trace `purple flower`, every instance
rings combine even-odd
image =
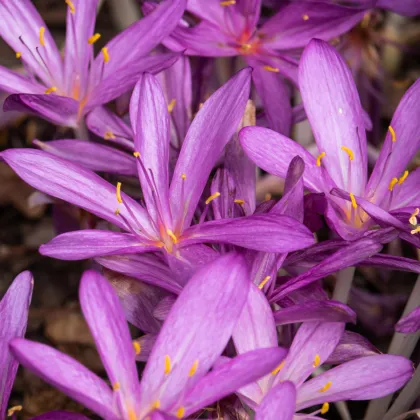
[[[141,420],[150,415],[155,419],[162,418],[186,417],[266,374],[282,361],[286,352],[276,346],[241,355],[209,372],[227,344],[247,298],[250,284],[245,262],[241,256],[233,254],[223,257],[198,271],[185,288],[172,308],[160,332],[140,381],[137,372],[135,356],[142,351],[137,342],[133,344],[118,297],[110,284],[97,272],[87,271],[82,278],[80,288],[80,301],[82,310],[90,328],[109,379],[111,386],[71,358],[45,345],[22,339],[12,340],[11,347],[13,353],[22,364],[50,383],[105,419]]]
[[[312,192],[324,192],[328,202],[326,216],[331,228],[347,241],[359,238],[377,222],[401,230],[403,239],[419,244],[415,214],[420,203],[418,186],[420,170],[415,170],[410,174],[405,168],[420,146],[419,125],[415,116],[420,82],[415,83],[404,96],[395,113],[379,157],[369,181],[367,179],[366,120],[351,73],[342,59],[335,50],[323,41],[313,40],[304,51],[299,68],[299,81],[304,104],[320,153],[316,159],[302,147],[288,138],[265,128],[253,127],[244,128],[240,133],[241,142],[249,157],[262,168],[270,173],[284,178],[289,163],[294,156],[299,155],[305,162],[304,184]],[[411,228],[408,223],[409,219],[414,224]],[[260,147],[263,140],[265,147]]]
[[[267,252],[287,252],[306,247],[313,243],[313,236],[307,228],[293,218],[281,215],[258,214],[245,217],[209,221],[191,226],[196,208],[211,171],[226,144],[234,133],[241,119],[249,95],[250,81],[250,69],[244,69],[211,96],[205,103],[192,122],[185,139],[169,186],[169,116],[166,102],[158,82],[152,75],[146,74],[142,76],[133,93],[130,108],[130,115],[134,136],[136,162],[145,202],[145,208],[123,193],[119,182],[116,188],[88,170],[41,151],[29,150],[8,150],[1,155],[11,167],[28,183],[43,192],[81,207],[131,233],[94,230],[86,230],[66,233],[57,237],[41,248],[42,254],[58,258],[75,260],[93,257],[163,251],[174,271],[183,271],[187,259],[192,258],[196,260],[214,258],[214,251],[200,243],[224,243]],[[219,198],[221,192],[215,192],[204,203],[208,207],[212,200]],[[179,292],[179,288],[170,286],[169,291]],[[185,274],[180,276],[186,281],[191,273]]]
[[[133,87],[139,76],[143,71],[158,72],[172,64],[178,57],[173,54],[164,54],[148,55],[151,50],[174,29],[184,11],[186,0],[167,0],[161,4],[155,12],[132,25],[113,39],[102,48],[100,56],[93,57],[93,44],[101,37],[94,30],[98,0],[67,0],[67,29],[64,62],[49,31],[30,0],[15,2],[0,0],[0,15],[2,22],[0,33],[3,38],[16,53],[16,58],[21,59],[26,70],[25,76],[0,66],[0,89],[13,94],[5,101],[4,110],[13,110],[39,114],[53,123],[76,127],[80,119],[86,112],[119,96]]]
[[[8,402],[18,367],[18,363],[9,351],[9,341],[16,337],[23,337],[25,333],[27,324],[29,306],[31,301],[33,285],[33,278],[31,272],[25,271],[17,276],[0,302],[0,321],[1,325],[0,342],[0,419],[5,419]],[[20,406],[9,409],[9,413],[12,413],[23,408]]]
[[[395,327],[395,330],[402,333],[412,333],[416,332],[420,330],[420,306],[419,306],[411,312],[410,313],[399,320]]]

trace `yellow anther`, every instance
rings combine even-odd
[[[388,188],[391,191],[393,191],[394,186],[398,183],[398,178],[396,178],[394,177],[390,182]]]
[[[204,105],[204,103],[202,102],[200,103],[198,108],[201,109]]]
[[[117,208],[114,212],[114,214],[118,216],[120,214],[120,210],[118,209]]]
[[[272,375],[276,375],[284,366],[285,362],[285,360],[283,360],[271,373]]]
[[[134,153],[133,151],[133,156],[137,158],[140,157],[140,152],[136,151]]]
[[[11,417],[15,412],[20,411],[24,408],[20,405],[16,405],[18,406],[14,406],[9,409],[8,408],[7,415],[9,417]]]
[[[349,196],[350,194],[351,203],[353,208],[356,209],[357,209],[358,206],[355,198],[354,194],[350,193]]]
[[[236,199],[235,198],[234,203],[241,205],[242,205],[246,202],[244,200],[240,199]]]
[[[398,184],[401,185],[405,180],[408,176],[409,175],[409,171],[407,169],[403,174],[398,180]]]
[[[266,283],[270,280],[271,276],[266,276],[261,282],[258,286],[259,289],[262,290]]]
[[[419,213],[419,208],[416,208],[415,211],[414,211],[409,219],[410,224],[416,226],[417,224],[417,217],[416,217]]]
[[[108,51],[109,50],[105,47],[103,47],[101,51],[102,51],[103,55],[104,63],[105,63],[109,62],[110,58]]]
[[[234,5],[236,4],[236,0],[225,0],[227,1],[222,1],[221,0],[220,5],[225,7],[226,6]]]
[[[117,184],[116,191],[116,195],[118,203],[122,203],[123,201],[121,197],[121,184],[122,186],[121,182],[118,182]]]
[[[264,70],[277,73],[279,72],[279,68],[268,66],[270,65],[267,65],[263,67],[264,69]]]
[[[388,128],[391,134],[392,142],[396,142],[396,134],[392,126],[390,125]]]
[[[57,90],[58,89],[54,86],[53,86],[49,88],[45,91],[45,94],[51,94],[52,92],[56,92]]]
[[[420,226],[418,226],[414,229],[410,231],[412,232],[409,232],[413,235],[419,233],[420,233]]]
[[[135,411],[133,408],[129,408],[128,411],[128,420],[136,420],[138,419]]]
[[[46,27],[42,26],[39,31],[39,38],[41,46],[45,47],[45,41],[44,36],[45,32],[45,28]]]
[[[106,140],[115,139],[115,137],[112,131],[106,131],[104,134],[104,139]]]
[[[167,228],[166,232],[171,239],[172,239],[174,243],[177,243],[178,241],[178,239],[172,230],[168,229]]]
[[[171,363],[169,355],[165,355],[165,365],[164,372],[165,374],[169,374],[171,370]]]
[[[304,20],[305,21],[309,20],[309,15],[305,14],[302,16],[303,21]]]
[[[322,405],[321,412],[322,415],[327,413],[329,410],[329,404],[330,403],[326,402]]]
[[[315,368],[319,366],[321,361],[320,357],[317,353],[314,360],[313,367]]]
[[[114,391],[118,391],[120,388],[120,384],[119,382],[115,382],[112,387]]]
[[[242,52],[248,52],[250,49],[251,51],[252,45],[253,44],[245,43],[243,44],[242,44],[240,48],[241,48]]]
[[[153,402],[152,406],[152,410],[155,409],[159,409],[160,407],[160,402],[161,401],[157,400]]]
[[[20,59],[22,54],[20,53],[22,52],[16,52],[16,58],[19,59]]]
[[[134,349],[136,355],[139,355],[141,352],[141,346],[139,342],[135,341],[133,341],[133,345]]]
[[[323,153],[319,154],[316,160],[316,164],[317,166],[321,166],[321,159],[325,157],[326,156],[326,152],[321,152]]]
[[[195,360],[189,372],[189,377],[191,377],[196,373],[198,366],[199,361],[197,360]]]
[[[184,172],[181,176],[182,180],[184,180],[185,181],[187,177],[185,173]]]
[[[70,0],[65,0],[65,2],[68,6],[70,10],[70,11],[74,15],[76,10],[74,5],[72,1]]]
[[[269,193],[265,194],[265,196],[264,201],[268,201],[271,200],[272,196],[270,193]]]
[[[180,407],[179,408],[176,413],[177,418],[181,419],[182,418],[183,418],[185,412],[185,408],[182,406]]]
[[[341,149],[347,153],[349,157],[349,159],[351,162],[354,158],[354,154],[353,151],[349,148],[345,146],[342,146]]]
[[[325,392],[331,387],[332,383],[331,381],[328,381],[323,388],[322,388],[318,391],[321,393]]]
[[[207,205],[212,201],[221,195],[220,192],[216,192],[210,196],[206,199],[205,204]]]
[[[97,33],[95,33],[95,34],[88,38],[88,43],[92,45],[93,44],[98,40],[101,38],[101,34]]]
[[[171,113],[173,110],[176,103],[176,99],[172,99],[168,105],[167,108],[169,113]]]

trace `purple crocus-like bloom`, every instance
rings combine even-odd
[[[93,44],[101,37],[94,30],[98,0],[65,0],[68,6],[67,17],[67,29],[64,62],[49,31],[30,0],[13,1],[1,0],[0,5],[0,17],[2,21],[0,28],[0,34],[15,52],[17,58],[21,59],[26,71],[26,76],[0,66],[0,89],[13,94],[5,101],[4,110],[14,110],[37,114],[54,123],[69,126],[76,127],[80,119],[86,112],[119,96],[133,87],[143,71],[158,72],[169,66],[177,59],[177,55],[171,54],[147,55],[176,26],[184,11],[186,0],[165,0],[154,13],[135,23],[114,38],[102,48],[101,53],[95,58],[93,54]]]
[[[26,270],[17,276],[3,298],[0,303],[0,322],[1,326],[0,339],[0,420],[6,419],[6,411],[10,395],[18,367],[18,363],[9,351],[9,341],[16,337],[23,337],[25,333],[27,324],[29,306],[32,297],[33,281],[32,274]],[[22,408],[20,405],[9,409],[9,416]]]
[[[403,97],[393,117],[381,152],[369,181],[367,179],[367,150],[365,130],[366,124],[364,115],[352,76],[344,61],[332,47],[320,40],[312,40],[304,52],[300,63],[299,80],[304,106],[320,153],[316,159],[302,147],[288,138],[268,129],[257,127],[245,127],[240,134],[241,142],[249,157],[259,166],[270,173],[285,178],[289,161],[298,154],[305,162],[304,184],[312,192],[325,193],[328,202],[326,217],[331,227],[344,239],[353,240],[361,237],[376,222],[399,229],[405,239],[418,245],[417,209],[419,205],[419,168],[410,174],[405,168],[420,147],[419,122],[415,116],[418,108],[417,99],[420,88],[420,82],[416,82]]]
[[[389,394],[402,387],[412,377],[413,369],[411,362],[404,357],[391,355],[373,355],[362,357],[355,357],[359,352],[360,343],[356,341],[352,344],[344,346],[334,355],[335,350],[343,338],[344,324],[340,322],[303,322],[294,338],[287,356],[269,375],[241,389],[237,392],[241,399],[256,411],[256,418],[260,420],[282,419],[292,420],[296,412],[312,406],[323,405],[316,411],[301,417],[311,419],[320,413],[324,414],[329,409],[329,402],[347,400],[360,400],[373,399]],[[265,297],[257,287],[251,287],[247,303],[233,333],[233,340],[239,355],[260,348],[271,348],[277,345],[277,333],[272,311]],[[340,363],[344,360],[350,360],[307,381],[309,376],[324,363]]]
[[[140,420],[147,418],[184,418],[263,376],[276,367],[286,355],[286,351],[275,346],[240,355],[222,366],[218,366],[209,372],[227,344],[248,296],[250,284],[245,262],[239,254],[230,254],[199,270],[184,289],[171,310],[160,332],[143,373],[141,383],[138,378],[135,357],[141,350],[140,344],[132,342],[122,308],[114,289],[99,273],[87,271],[82,278],[80,288],[80,301],[82,310],[90,328],[112,387],[71,358],[45,345],[17,338],[10,343],[13,353],[22,364],[61,390],[105,419]]]
[[[115,187],[88,170],[41,151],[29,150],[8,150],[1,155],[11,167],[28,183],[43,192],[81,207],[105,219],[130,233],[95,230],[87,230],[65,233],[40,248],[42,253],[56,258],[73,260],[103,256],[163,251],[173,269],[185,262],[183,251],[195,255],[194,259],[203,260],[202,254],[210,254],[214,258],[214,251],[200,243],[224,243],[267,252],[287,252],[306,247],[313,243],[313,235],[304,225],[287,216],[258,214],[245,217],[209,221],[192,225],[193,216],[212,169],[218,158],[239,124],[249,95],[250,81],[250,69],[243,69],[205,102],[192,123],[185,139],[169,186],[169,117],[166,101],[156,79],[148,73],[142,76],[133,93],[130,109],[131,124],[134,132],[135,156],[146,209],[122,192],[120,183]],[[205,202],[206,206],[219,197],[221,192],[215,192]]]

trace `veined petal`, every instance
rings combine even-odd
[[[285,381],[272,388],[267,395],[266,395],[256,411],[255,420],[293,420],[295,412],[296,402],[296,389],[293,383],[289,381]]]
[[[119,204],[116,195],[116,188],[91,171],[80,166],[42,151],[25,149],[9,149],[0,155],[25,182],[39,190],[54,197],[67,201],[111,222],[125,230],[129,229],[122,218],[114,212],[117,208],[122,216],[133,226],[149,232],[153,232],[147,214],[143,208],[127,195],[121,192],[121,198],[129,207],[135,218],[127,210],[124,204]]]
[[[407,334],[408,333],[414,333],[420,330],[420,306],[419,306],[407,315],[399,320],[399,321],[396,325],[395,330],[399,332]]]
[[[297,398],[297,410],[326,402],[331,402],[345,400],[368,400],[382,397],[395,391],[402,387],[411,377],[413,373],[413,367],[411,362],[406,357],[391,355],[377,355],[359,358],[343,364],[328,371],[305,383],[298,389]],[[322,392],[326,384],[330,384],[329,388]]]
[[[394,210],[395,209],[400,209],[400,208],[413,206],[416,207],[420,207],[420,190],[417,185],[420,185],[420,167],[410,173],[405,181],[400,185],[393,187],[398,188],[397,193],[391,204],[390,208]]]
[[[83,314],[87,322],[95,342],[100,357],[113,387],[118,383],[117,396],[126,410],[137,408],[137,398],[139,391],[139,384],[135,358],[135,352],[123,309],[115,291],[106,279],[92,269],[83,274],[80,285],[79,298]]]
[[[78,123],[77,120],[78,118],[79,104],[75,99],[53,94],[12,94],[4,100],[3,111],[17,111],[30,114],[39,115],[45,119],[55,124],[71,127],[77,127]]]
[[[259,251],[283,253],[293,251],[304,248],[313,244],[314,242],[313,234],[304,226],[291,217],[274,214],[256,214],[254,215],[232,219],[215,220],[195,225],[184,231],[182,238],[182,246],[195,243],[227,243]]]
[[[314,370],[325,362],[338,344],[343,334],[345,325],[344,323],[336,322],[303,322],[294,338],[283,367],[275,377],[274,382],[276,384],[286,380],[292,381],[298,389]]]
[[[94,230],[79,230],[81,231],[68,232],[55,237],[49,243],[40,246],[39,252],[43,255],[63,260],[79,260],[97,257],[102,257],[110,255],[133,254],[158,251],[161,249],[153,242],[148,241],[131,234],[108,231]]]
[[[0,66],[0,89],[5,92],[11,93],[13,94],[18,93],[41,94],[45,92],[45,87],[37,82],[26,77],[20,74],[5,67]]]
[[[271,348],[259,349],[245,353],[234,358],[230,361],[222,364],[216,367],[208,374],[198,381],[181,402],[181,404],[185,409],[185,414],[190,415],[199,409],[209,405],[220,399],[253,382],[270,372],[283,360],[287,350],[277,347]],[[177,407],[173,407],[174,412]]]
[[[134,157],[117,149],[88,141],[67,139],[44,142],[35,139],[33,143],[41,149],[56,156],[62,157],[93,171],[111,173],[132,176],[138,174]]]
[[[146,366],[141,383],[140,404],[147,414],[155,400],[160,401],[162,408],[168,409],[178,400],[185,390],[192,387],[209,369],[217,359],[225,347],[230,337],[248,296],[250,284],[249,275],[245,261],[239,254],[227,254],[197,271],[187,284],[172,308],[163,326]]]
[[[420,263],[416,260],[408,258],[396,256],[385,254],[377,254],[365,260],[358,264],[360,266],[365,266],[383,268],[394,270],[413,272],[420,274]]]
[[[0,417],[5,418],[6,414],[6,409],[18,367],[18,362],[12,355],[9,350],[9,341],[16,337],[23,337],[25,333],[27,324],[29,307],[32,295],[33,283],[33,278],[31,272],[25,271],[18,275],[13,282],[0,302],[0,317],[1,321],[0,344]]]
[[[178,230],[182,231],[183,227],[189,226],[193,215],[212,168],[221,154],[224,147],[234,133],[242,117],[250,91],[250,69],[246,68],[237,74],[214,93],[204,104],[195,117],[189,129],[181,150],[172,179],[170,191],[170,199],[173,218],[178,221]]]
[[[70,357],[46,345],[19,338],[15,338],[10,344],[11,351],[18,361],[26,368],[30,370],[47,382],[94,412],[103,417],[112,420],[116,420],[120,417],[113,410],[115,398],[111,390],[104,381],[81,364]]]
[[[172,229],[169,205],[169,156],[170,134],[170,122],[167,103],[162,90],[156,78],[149,74],[143,74],[137,83],[132,95],[130,103],[130,115],[131,123],[134,133],[135,150],[141,154],[138,158],[143,162],[138,165],[139,177],[148,211],[158,225],[164,224],[167,228]]]
[[[416,0],[407,0],[403,2],[396,0],[378,0],[375,7],[386,9],[398,14],[408,16],[416,16],[420,14],[420,3]]]

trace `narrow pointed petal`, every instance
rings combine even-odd
[[[192,387],[209,369],[221,354],[225,347],[230,337],[248,296],[250,284],[249,275],[245,261],[239,254],[228,254],[207,265],[196,272],[187,284],[175,303],[163,326],[143,374],[141,389],[140,403],[141,407],[150,407],[154,401],[159,400],[162,408],[168,408],[178,400],[184,391],[185,386]]]
[[[112,409],[115,398],[109,386],[100,378],[78,362],[66,355],[46,345],[23,339],[15,339],[11,341],[10,347],[12,352],[18,361],[25,367],[59,390],[72,398],[99,415],[110,420],[117,420],[118,416]]]
[[[40,94],[44,93],[46,87],[20,74],[5,67],[0,66],[0,89],[5,92],[13,94],[19,93]]]
[[[211,170],[240,123],[250,92],[250,69],[246,68],[241,71],[214,93],[204,104],[195,117],[189,129],[176,165],[170,189],[171,208],[174,219],[178,221],[180,230],[185,226],[189,226],[196,207],[206,183]]]
[[[256,420],[293,420],[295,412],[296,402],[296,389],[293,383],[289,381],[282,382],[270,390],[270,392],[266,395],[256,411]]]
[[[400,208],[413,206],[418,207],[420,206],[420,189],[417,187],[420,183],[420,168],[418,168],[409,174],[407,178],[402,184],[393,188],[398,188],[397,194],[392,203],[391,208],[394,209],[400,209]]]
[[[78,127],[78,120],[79,103],[75,99],[53,94],[11,94],[5,101],[3,107],[4,111],[16,111],[40,116],[54,124],[70,127]]]
[[[313,244],[314,242],[313,234],[304,226],[291,217],[275,214],[258,214],[254,215],[232,219],[226,219],[211,221],[192,226],[185,231],[181,240],[183,245],[197,243],[226,243],[260,251],[282,253],[289,252],[304,248]]]
[[[290,307],[278,310],[274,313],[274,317],[276,325],[283,325],[287,324],[312,321],[313,322],[346,322],[356,323],[356,313],[346,305],[340,302],[331,300],[319,301],[315,300],[304,303],[294,305]]]
[[[25,149],[9,149],[0,155],[24,181],[33,187],[47,194],[71,203],[113,223],[123,229],[129,230],[122,218],[114,212],[118,208],[121,215],[133,226],[140,224],[147,231],[151,231],[147,212],[132,199],[121,191],[121,196],[124,202],[128,205],[135,216],[135,220],[122,203],[119,205],[116,195],[116,188],[91,171],[80,166],[42,151]]]
[[[320,153],[325,152],[322,163],[332,178],[339,187],[358,195],[363,194],[367,179],[367,151],[365,127],[363,116],[363,111],[352,74],[344,61],[335,49],[325,42],[318,40],[312,40],[305,49],[300,62],[299,71],[299,83],[305,109]],[[351,157],[341,147],[348,148],[352,153]]]
[[[123,175],[134,176],[138,173],[134,157],[128,154],[111,147],[106,146],[87,141],[79,140],[59,140],[43,142],[34,139],[33,143],[41,149],[56,156],[62,157],[93,171],[111,173]]]
[[[135,399],[139,391],[139,385],[134,348],[122,306],[115,291],[108,281],[97,272],[90,270],[83,274],[80,285],[79,298],[83,314],[88,324],[103,364],[112,385],[119,384],[118,394],[124,402],[126,407],[130,406],[134,408],[137,406]]]
[[[396,0],[378,0],[376,7],[386,9],[398,14],[408,16],[416,16],[420,14],[420,3],[416,0],[407,0],[403,2]]]
[[[199,409],[207,406],[264,376],[275,368],[284,358],[286,354],[287,350],[277,347],[272,348],[259,349],[237,356],[230,361],[215,368],[195,384],[181,403],[186,408],[186,415],[190,415]]]
[[[391,355],[378,355],[360,358],[343,364],[328,371],[305,383],[298,389],[297,400],[297,410],[327,402],[331,402],[345,400],[368,400],[382,397],[391,393],[401,388],[411,377],[413,373],[413,367],[411,362],[406,357]],[[320,392],[327,383],[331,383],[330,387],[324,392]]]
[[[302,324],[294,338],[288,354],[285,360],[285,364],[275,378],[274,383],[276,384],[286,380],[290,380],[299,388],[302,384],[312,373],[315,369],[326,361],[337,345],[343,334],[345,325],[344,323],[336,322],[308,322]]]
[[[395,256],[386,254],[379,254],[368,258],[360,263],[359,266],[365,266],[383,268],[394,270],[413,272],[420,274],[420,263],[416,260],[408,258]]]
[[[13,282],[0,302],[0,318],[1,322],[0,347],[0,417],[5,419],[8,402],[18,367],[18,361],[14,359],[9,350],[9,341],[16,337],[23,337],[25,333],[27,324],[29,307],[32,295],[33,283],[33,278],[31,272],[25,271],[18,275]]]
[[[419,306],[411,312],[409,314],[402,318],[400,320],[396,325],[395,330],[401,333],[414,333],[420,330],[420,306]]]

